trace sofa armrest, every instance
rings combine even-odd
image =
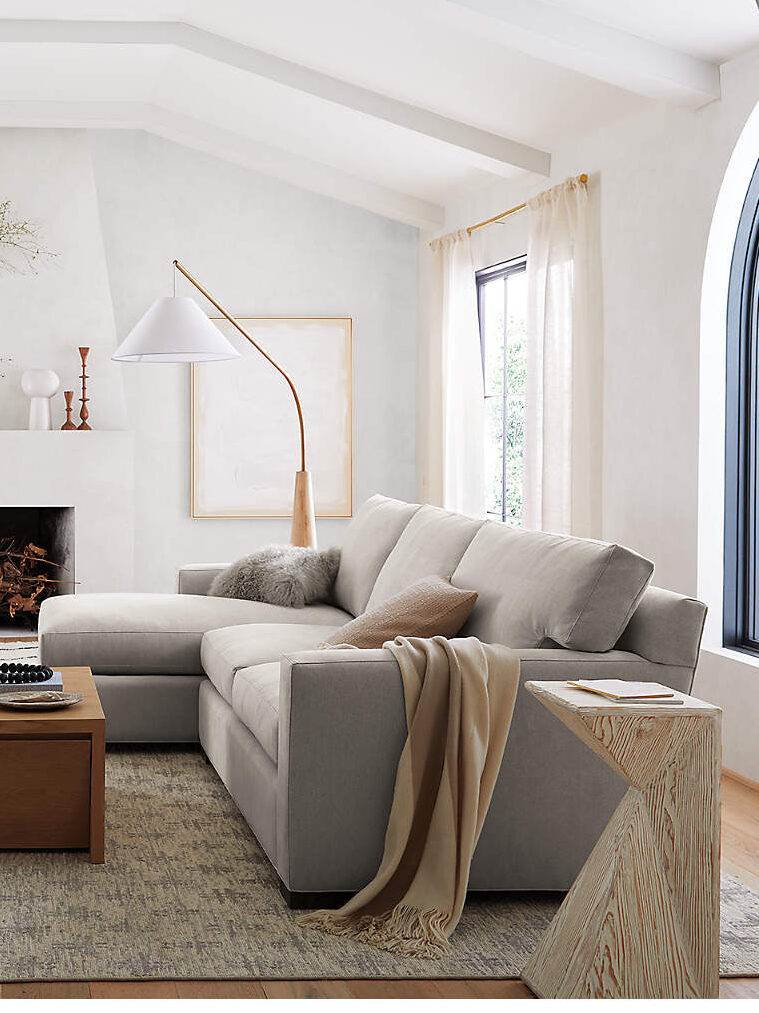
[[[228,563],[192,563],[181,567],[178,571],[177,591],[182,594],[207,595],[213,579],[229,565]]]
[[[281,660],[278,761],[276,865],[285,886],[292,892],[357,891],[371,879],[381,859],[398,761],[406,739],[405,707],[400,670],[390,650],[322,650],[285,654]],[[583,677],[657,681],[688,691],[693,670],[683,666],[658,665],[627,651],[591,653],[558,649],[517,650],[521,663],[520,686],[504,762],[472,868],[471,882],[473,889],[566,889],[571,884],[624,790],[624,782],[521,688],[526,680],[563,680]],[[503,847],[519,827],[516,851]],[[551,877],[532,878],[536,870],[551,869]]]
[[[406,737],[404,698],[399,667],[389,650],[342,650],[297,652],[281,658],[277,818],[277,868],[286,887],[292,891],[360,889],[372,876],[379,865],[393,793],[395,772]]]

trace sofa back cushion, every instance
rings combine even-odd
[[[367,605],[367,610],[376,608],[395,595],[424,578],[432,576],[450,578],[475,535],[484,522],[432,506],[426,505],[419,508],[405,527],[379,573]]]
[[[486,642],[498,642],[514,648],[534,648],[552,642],[571,649],[597,652],[613,649],[650,581],[654,564],[624,547],[591,540],[515,529],[496,522],[485,522],[478,531],[452,576],[453,585],[478,591],[478,602],[461,634],[475,636]]]
[[[407,503],[376,494],[364,503],[347,528],[341,551],[340,565],[334,587],[335,601],[345,610],[356,616],[364,611],[379,573],[387,558],[410,519],[419,509],[419,505]]]

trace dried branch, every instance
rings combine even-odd
[[[67,572],[70,570],[64,565],[42,558],[38,558],[34,561],[40,563],[59,568]],[[2,557],[27,559],[29,558],[26,554],[22,553],[7,552],[0,549],[0,555]]]
[[[0,269],[12,274],[24,274],[27,270],[37,274],[37,264],[39,260],[50,259],[57,255],[45,248],[41,239],[39,226],[30,220],[14,217],[11,200],[0,201]]]

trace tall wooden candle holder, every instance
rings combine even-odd
[[[79,347],[79,352],[81,359],[82,370],[81,374],[82,388],[82,395],[80,399],[82,406],[79,413],[81,424],[76,428],[79,430],[91,430],[91,426],[87,422],[89,415],[87,404],[89,400],[87,396],[87,388],[86,384],[88,377],[86,373],[86,363],[90,348],[88,347]]]
[[[66,418],[65,422],[60,429],[68,431],[77,429],[77,427],[71,419],[72,409],[72,404],[74,396],[74,391],[64,391]]]

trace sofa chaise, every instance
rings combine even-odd
[[[436,573],[480,594],[462,634],[512,646],[521,657],[521,680],[607,677],[657,681],[687,692],[691,689],[706,609],[699,601],[649,585],[654,565],[627,548],[594,541],[522,530],[376,495],[364,504],[346,531],[332,603],[288,609],[262,603],[211,597],[206,592],[220,566],[200,564],[179,571],[179,594],[87,594],[48,598],[41,610],[39,628],[42,663],[55,666],[90,665],[105,709],[109,742],[199,742],[278,872],[285,898],[300,907],[357,890],[371,878],[380,861],[398,759],[407,733],[399,668],[388,650],[317,650],[319,643],[344,623],[423,577]],[[567,890],[624,791],[624,782],[525,691],[520,690],[501,772],[471,870],[471,890]]]

